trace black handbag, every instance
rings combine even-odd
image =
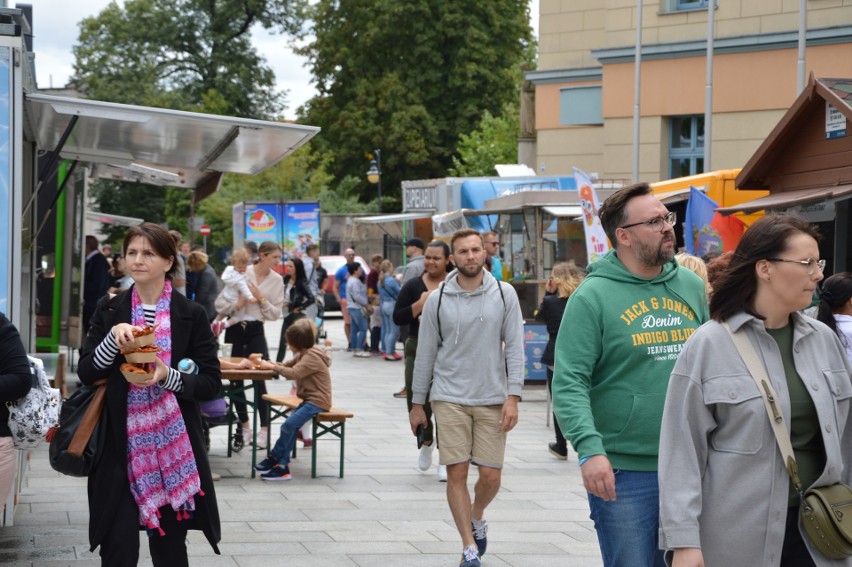
[[[49,459],[51,467],[58,472],[69,476],[85,477],[90,474],[103,451],[106,432],[103,410],[105,400],[107,379],[102,379],[89,386],[85,386],[79,389],[62,404],[59,422],[46,436],[50,442]]]

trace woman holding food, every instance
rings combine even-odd
[[[251,354],[261,354],[264,360],[269,360],[269,352],[264,331],[263,321],[276,321],[281,317],[284,300],[284,287],[283,278],[272,269],[280,263],[282,252],[278,244],[272,241],[263,241],[258,248],[258,262],[248,267],[245,274],[248,287],[253,296],[250,300],[241,296],[233,302],[222,294],[216,299],[215,306],[220,315],[228,315],[229,326],[225,333],[225,343],[233,344],[232,357],[247,357]],[[261,396],[266,393],[266,384],[261,380],[254,384],[257,408],[260,413],[261,430],[258,434],[258,446],[266,446],[268,432],[267,411],[268,404]],[[243,439],[246,444],[252,442],[248,414],[245,404],[234,403],[241,423]],[[231,383],[240,387],[244,383],[240,381]]]
[[[216,344],[204,309],[173,290],[171,281],[178,252],[173,239],[164,228],[148,222],[129,229],[122,245],[128,271],[136,283],[129,290],[100,300],[94,313],[78,367],[79,378],[86,386],[106,377],[105,443],[88,481],[89,513],[89,538],[92,551],[99,546],[102,566],[136,565],[139,559],[139,530],[145,530],[154,566],[188,566],[186,543],[187,529],[202,530],[217,555],[220,536],[219,516],[209,464],[206,457],[198,402],[215,399],[222,385]],[[175,369],[182,358],[192,358],[199,368],[196,374],[182,373]],[[152,362],[129,362],[146,358],[143,352],[155,351]],[[153,345],[145,346],[145,337],[154,336]]]

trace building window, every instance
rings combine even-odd
[[[704,173],[704,115],[670,117],[669,144],[669,178],[675,178]]]
[[[602,87],[597,86],[589,87],[568,87],[560,90],[560,124],[565,126],[570,125],[580,125],[603,124],[602,107]]]
[[[691,9],[706,8],[710,2],[708,0],[675,0],[674,10],[687,10]]]

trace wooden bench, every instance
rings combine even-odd
[[[331,408],[330,410],[316,415],[312,421],[313,445],[311,478],[317,478],[317,447],[319,438],[329,434],[340,439],[339,477],[344,478],[344,456],[345,426],[346,420],[354,417],[354,413],[338,408]],[[285,418],[304,401],[295,395],[282,395],[264,394],[262,398],[268,402],[268,422],[271,428],[272,421],[281,417]],[[294,444],[293,456],[296,457],[296,449]],[[267,452],[271,446],[268,441]]]

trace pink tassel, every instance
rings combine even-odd
[[[198,495],[203,497],[204,495],[205,497],[205,492],[204,494],[203,490],[199,489]]]
[[[176,516],[177,514],[177,521],[182,521],[183,519],[182,512],[179,510],[178,509]]]
[[[184,513],[184,519],[190,519],[191,517],[190,513],[189,512],[185,510]]]
[[[155,512],[158,519],[162,519],[160,518],[162,517],[160,512],[158,508]]]
[[[161,527],[157,527],[158,531],[160,536],[164,536],[166,535],[162,528]]]

